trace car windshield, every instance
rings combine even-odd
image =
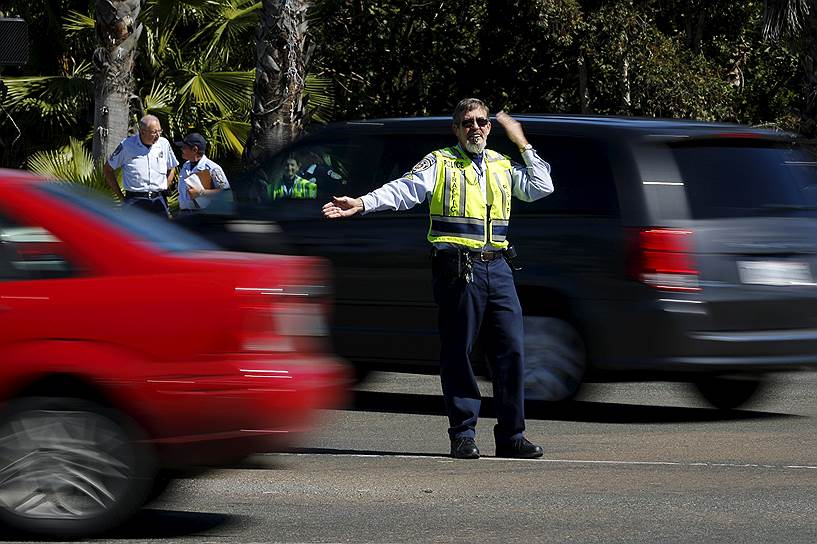
[[[723,142],[691,143],[674,147],[673,151],[680,168],[693,217],[700,218],[797,215],[817,216],[817,155],[805,146],[771,142],[766,140],[738,142],[734,141]]]
[[[123,232],[128,236],[161,251],[168,252],[181,252],[218,249],[218,247],[206,240],[172,224],[171,222],[140,210],[131,208],[118,208],[84,187],[66,183],[54,182],[55,183],[38,184],[36,189],[46,192],[50,197],[57,198],[109,224],[113,228]]]

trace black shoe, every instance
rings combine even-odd
[[[497,444],[496,449],[496,457],[531,459],[543,456],[543,449],[539,446],[532,443],[523,437],[507,443],[501,444]]]
[[[455,458],[464,459],[477,459],[480,455],[474,439],[470,437],[458,437],[451,440],[451,456]]]

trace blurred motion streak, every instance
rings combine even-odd
[[[253,453],[287,448],[312,426],[318,409],[337,407],[345,401],[349,375],[345,362],[328,353],[326,318],[330,308],[329,268],[318,258],[221,252],[208,242],[137,210],[117,210],[76,188],[12,171],[0,171],[0,521],[23,530],[72,537],[94,534],[122,522],[161,488],[165,469],[229,463]]]
[[[535,202],[514,201],[508,237],[517,252],[515,281],[524,316],[525,398],[552,401],[572,399],[585,382],[628,381],[687,381],[716,409],[735,409],[756,398],[776,372],[817,370],[817,147],[793,134],[742,125],[689,120],[564,115],[516,115],[530,143],[551,166],[555,193]],[[358,380],[375,370],[437,373],[440,351],[430,269],[427,202],[398,213],[373,213],[330,224],[322,218],[321,206],[337,195],[361,196],[412,171],[428,150],[453,145],[451,117],[409,117],[338,122],[313,131],[258,167],[232,179],[231,215],[214,213],[227,205],[181,218],[177,223],[235,250],[317,256],[331,261],[335,293],[331,327],[333,348],[353,364]],[[279,177],[291,157],[317,168],[298,174],[317,183],[317,199],[265,199],[263,187]],[[491,148],[518,161],[519,148],[498,129],[491,133]],[[477,341],[471,359],[477,373],[490,378],[485,343]],[[323,164],[337,175],[321,175]]]

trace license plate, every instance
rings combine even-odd
[[[815,285],[809,264],[802,262],[776,261],[740,261],[737,266],[741,283],[748,284],[782,286]]]

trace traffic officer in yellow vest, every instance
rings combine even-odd
[[[497,457],[534,458],[543,455],[543,449],[525,438],[523,366],[523,317],[510,266],[507,235],[512,196],[525,201],[533,201],[554,192],[549,166],[528,143],[520,123],[501,111],[495,117],[512,142],[518,146],[525,165],[514,163],[506,156],[485,148],[492,126],[487,106],[479,99],[470,98],[461,101],[455,108],[452,127],[459,144],[430,153],[403,176],[359,198],[337,197],[323,206],[324,216],[331,219],[384,210],[404,210],[428,199],[431,217],[428,239],[433,245],[432,271],[434,296],[439,308],[439,328],[441,343],[440,367],[442,388],[449,416],[452,457],[471,459],[480,457],[475,438],[481,397],[471,366],[469,356],[480,328],[486,333],[487,352],[491,366],[497,423],[494,432]]]
[[[282,178],[278,184],[267,186],[267,196],[269,200],[274,200],[287,198],[292,199],[313,199],[317,198],[317,184],[298,175],[299,167],[297,160],[293,157],[289,157],[286,161],[285,168]]]

